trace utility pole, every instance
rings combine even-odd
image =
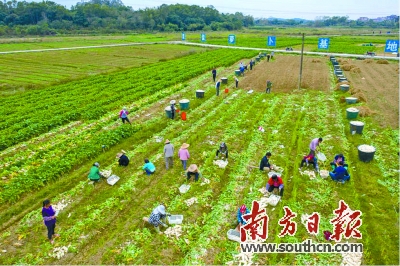
[[[302,46],[301,55],[300,70],[299,78],[298,89],[302,88],[301,87],[302,73],[303,60],[304,44],[305,35],[303,32],[302,37]]]

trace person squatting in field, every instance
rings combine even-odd
[[[236,228],[237,231],[240,231],[240,227],[243,225],[246,225],[246,221],[243,219],[243,215],[248,214],[250,213],[249,209],[243,204],[242,206],[238,208],[237,215],[238,224]]]
[[[120,111],[119,116],[124,124],[125,124],[125,120],[126,121],[130,124],[132,123],[129,120],[128,116],[129,112],[128,112],[126,107],[122,107],[124,108]]]
[[[305,164],[308,168],[309,164],[313,165],[314,169],[318,172],[318,166],[317,159],[313,156],[315,155],[309,154],[305,156],[304,156],[301,162],[300,169],[301,171],[302,169],[302,168]]]
[[[269,192],[271,192],[276,188],[280,189],[279,190],[279,193],[282,198],[283,194],[284,186],[282,178],[277,176],[276,174],[273,174],[269,179],[266,186],[266,190]]]
[[[201,174],[196,164],[191,164],[188,168],[186,175],[187,175],[187,181],[189,181],[190,180],[192,175],[194,175],[196,183],[198,181],[199,177],[200,175],[201,177]]]
[[[98,162],[95,162],[91,168],[89,173],[88,177],[91,181],[98,182],[99,182],[100,178],[106,178],[101,174],[99,169],[100,165]]]
[[[154,174],[156,169],[156,168],[153,163],[152,163],[146,158],[144,161],[145,164],[144,165],[142,168],[146,173],[148,175]]]
[[[224,143],[226,142],[222,142],[219,147],[217,151],[216,152],[216,159],[220,158],[219,157],[219,153],[220,154],[227,160],[228,160],[228,148],[226,144]]]
[[[48,234],[48,238],[51,244],[55,243],[54,242],[54,238],[60,237],[59,236],[59,234],[55,234],[56,220],[56,213],[51,204],[49,199],[47,199],[43,201],[42,215],[44,223],[47,228]]]
[[[157,232],[160,234],[162,233],[160,230],[159,225],[161,225],[165,228],[169,226],[166,224],[166,217],[169,216],[170,216],[170,214],[166,212],[166,209],[164,204],[161,204],[155,208],[152,212],[149,218],[144,218],[144,220],[149,222],[149,223],[153,225]]]
[[[335,155],[334,159],[330,164],[332,168],[332,170],[334,170],[339,166],[339,162],[343,161],[343,165],[347,170],[348,164],[345,163],[345,158],[343,154],[338,154],[336,155]]]
[[[331,172],[329,174],[332,180],[335,181],[343,183],[351,178],[347,170],[344,166],[343,160],[338,163],[338,166]]]
[[[124,150],[120,150],[122,151],[116,155],[118,156],[116,156],[118,159],[119,166],[128,166],[129,164],[129,159],[126,155],[126,152]]]
[[[273,169],[273,165],[270,164],[269,160],[272,155],[270,152],[267,152],[263,158],[262,159],[260,163],[260,165],[259,169],[262,171],[269,171]]]

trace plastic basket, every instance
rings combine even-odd
[[[230,229],[227,233],[228,240],[229,239],[233,241],[240,242],[240,232],[237,231],[233,229]]]
[[[190,188],[190,185],[186,185],[184,184],[180,186],[179,189],[180,193],[183,194],[187,192]]]
[[[171,224],[182,224],[183,219],[183,215],[170,215],[172,216],[168,216],[168,223]]]
[[[268,198],[269,200],[268,204],[274,207],[278,204],[281,198],[281,196],[275,195],[273,194]]]
[[[316,156],[317,159],[323,162],[327,160],[326,156],[322,153],[318,153]]]
[[[107,183],[112,186],[119,181],[120,177],[116,176],[117,175],[113,175],[108,178],[107,179]]]

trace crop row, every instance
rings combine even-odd
[[[10,96],[0,100],[0,103],[3,107],[0,114],[4,119],[0,124],[0,151],[15,144],[48,131],[53,128],[73,121],[95,119],[112,110],[116,110],[122,106],[128,104],[162,89],[190,79],[211,69],[215,66],[227,66],[244,57],[252,57],[255,52],[236,51],[216,50],[209,52],[192,55],[187,57],[160,63],[145,67],[106,76],[98,76],[84,80],[47,88],[39,91],[25,92],[23,99],[19,96]],[[137,111],[134,107],[131,112]]]

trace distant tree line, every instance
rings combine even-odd
[[[115,30],[172,31],[200,31],[235,30],[254,25],[254,20],[252,16],[246,16],[239,12],[232,14],[227,14],[221,13],[212,6],[204,7],[193,5],[183,5],[181,4],[169,5],[164,4],[156,8],[148,8],[141,10],[134,10],[130,7],[125,6],[120,0],[92,0],[89,2],[79,2],[69,10],[63,6],[51,1],[35,2],[30,2],[13,0],[9,1],[0,2],[0,35],[8,35],[12,34],[21,35],[43,35],[69,31],[84,30],[111,32]]]
[[[331,17],[327,16],[322,17],[318,17],[314,20],[296,19],[283,19],[271,18],[255,19],[254,23],[256,27],[257,26],[271,26],[275,25],[288,26],[294,26],[317,27],[329,27],[333,26],[354,27],[360,27],[383,28],[399,28],[399,16],[395,19],[390,19],[379,22],[375,22],[372,18],[366,21],[356,20],[350,20],[348,16],[335,16]]]
[[[212,6],[202,7],[194,5],[185,5],[181,4],[169,5],[164,4],[156,8],[150,8],[135,10],[123,4],[121,0],[91,0],[87,2],[79,2],[70,9],[51,1],[32,2],[12,0],[10,1],[4,0],[0,4],[0,36],[19,35],[50,35],[60,33],[84,33],[89,32],[110,33],[124,31],[159,31],[163,32],[182,31],[207,31],[230,30],[239,30],[244,27],[261,26],[295,26],[318,27],[337,26],[360,27],[376,27],[399,28],[399,20],[387,20],[382,22],[350,20],[346,17],[335,16],[331,17],[319,17],[315,20],[293,19],[277,19],[273,18],[263,19],[255,19],[251,16],[246,16],[239,12],[232,14],[221,13]]]

